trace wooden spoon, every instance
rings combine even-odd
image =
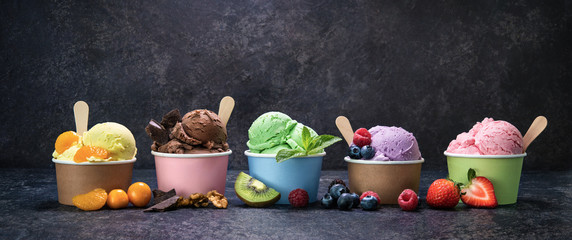
[[[88,123],[89,107],[87,103],[83,101],[77,101],[74,105],[74,114],[76,126],[76,130],[77,134],[81,136],[82,134],[88,130]]]
[[[352,129],[351,125],[348,119],[344,116],[338,116],[335,121],[336,125],[344,138],[348,144],[350,147],[353,141],[353,137],[354,133]]]
[[[229,96],[224,96],[226,97],[222,98],[220,102],[218,115],[220,118],[222,122],[225,129],[228,122],[228,121],[235,105],[235,102],[233,98]]]
[[[525,153],[527,148],[536,137],[546,128],[547,124],[547,119],[543,116],[538,116],[533,122],[530,126],[528,130],[523,138],[524,145],[523,149],[523,153]]]

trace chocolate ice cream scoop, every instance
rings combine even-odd
[[[182,126],[187,135],[202,142],[203,144],[207,144],[208,142],[212,142],[216,144],[221,144],[226,143],[227,137],[227,133],[226,129],[223,125],[218,115],[211,111],[204,109],[198,109],[190,112],[184,115],[182,119]]]
[[[186,143],[190,145],[199,145],[203,144],[203,142],[188,135],[181,125],[183,124],[179,122],[172,128],[171,135],[170,135],[172,138],[180,140],[182,142]]]
[[[179,110],[175,109],[165,115],[160,123],[152,119],[146,128],[146,132],[154,142],[150,148],[154,151],[167,153],[188,154],[224,152],[228,150],[227,135],[226,129],[218,115],[211,111],[203,109],[192,111],[181,117]]]

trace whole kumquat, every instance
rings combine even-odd
[[[114,189],[113,191],[112,189],[108,195],[107,202],[107,206],[111,208],[112,209],[118,209],[127,207],[129,203],[129,199],[127,194],[124,190],[120,189]]]
[[[129,198],[129,200],[134,206],[139,207],[143,207],[147,205],[150,201],[152,194],[152,192],[150,188],[146,183],[140,182],[136,182],[131,185],[128,189],[127,193]]]

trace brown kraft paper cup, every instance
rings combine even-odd
[[[369,191],[374,191],[379,195],[381,204],[398,204],[398,198],[404,189],[411,189],[417,193],[419,188],[421,167],[424,160],[402,161],[380,161],[358,160],[353,160],[346,157],[345,159],[348,164],[348,174],[350,191],[354,192],[360,195],[364,192]]]
[[[109,192],[114,189],[122,189],[126,192],[131,183],[133,166],[136,159],[112,162],[92,163],[84,163],[78,164],[72,161],[54,160],[56,171],[58,198],[59,203],[66,205],[73,205],[72,198],[77,195],[87,193],[97,188],[102,188]]]

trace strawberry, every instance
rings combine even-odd
[[[359,128],[354,134],[353,139],[353,143],[360,148],[367,145],[370,145],[372,141],[371,139],[371,135],[366,128]]]
[[[461,198],[462,202],[469,206],[475,207],[488,208],[495,208],[498,204],[494,191],[493,183],[485,177],[480,176],[476,176],[474,169],[469,169],[468,174],[469,181],[469,185],[463,187],[461,191]]]
[[[455,207],[458,203],[460,199],[460,191],[459,186],[452,181],[447,179],[436,179],[430,186],[427,193],[426,200],[428,205],[435,208],[451,208]]]

